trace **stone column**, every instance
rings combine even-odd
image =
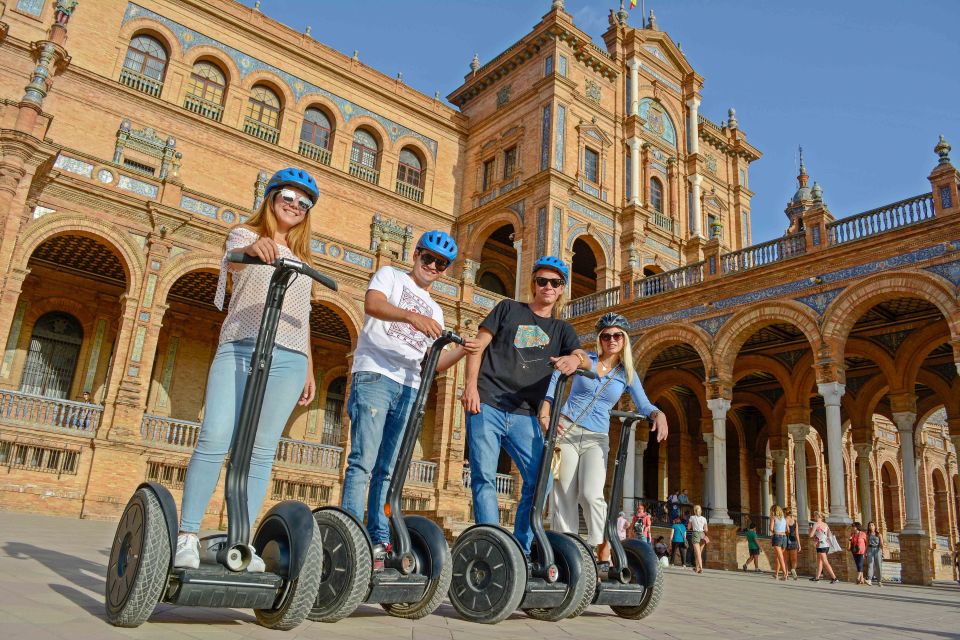
[[[691,187],[691,194],[692,208],[690,212],[691,219],[691,235],[700,238],[704,237],[702,227],[700,199],[700,186],[703,178],[697,174],[693,174],[687,177]]]
[[[636,453],[636,421],[631,421],[630,426],[630,435],[627,441],[628,445],[625,464],[623,484],[623,509],[626,513],[631,514],[635,511],[634,503],[635,491],[634,483],[636,472],[635,473]],[[625,428],[625,425],[621,424],[621,428]]]
[[[521,289],[525,279],[523,275],[522,254],[522,246],[523,244],[522,239],[518,239],[513,242],[513,246],[516,252],[515,295],[515,299]]]
[[[873,449],[872,443],[858,443],[854,445],[857,454],[858,480],[858,493],[861,510],[861,521],[864,527],[873,519],[872,506],[872,498],[870,480],[870,459]]]
[[[777,503],[782,507],[786,507],[786,462],[788,455],[787,450],[771,450],[771,457],[773,461],[776,480],[776,497]]]
[[[916,459],[914,451],[914,433],[916,417],[916,412],[894,412],[893,416],[900,436],[900,444],[902,459],[903,483],[906,516],[904,528],[901,533],[920,535],[925,535],[921,520],[920,501]]]
[[[806,470],[807,466],[805,448],[806,440],[810,427],[804,424],[792,424],[787,426],[789,433],[794,439],[795,483],[795,501],[798,521],[805,526],[810,517],[807,501],[807,485]]]
[[[771,468],[764,467],[764,468],[755,470],[760,478],[761,515],[769,514],[771,507],[771,499],[769,482],[772,474]]]
[[[732,523],[727,511],[726,452],[726,414],[730,407],[730,401],[725,398],[713,398],[706,401],[712,413],[713,429],[712,490],[713,503],[710,520],[711,523],[717,523],[728,524]]]
[[[818,391],[825,401],[827,430],[827,440],[829,472],[830,514],[828,519],[831,524],[851,524],[852,521],[847,510],[843,456],[842,429],[840,403],[846,387],[838,382],[818,383]]]
[[[639,60],[635,58],[631,58],[627,63],[630,69],[630,78],[631,90],[629,98],[629,103],[630,107],[628,115],[637,115],[639,103],[638,97],[639,93],[639,77],[638,73],[640,66]]]
[[[698,125],[698,109],[700,105],[700,99],[695,96],[687,100],[686,103],[689,109],[688,145],[688,150],[690,154],[699,154]]]
[[[712,504],[712,499],[710,495],[710,476],[711,472],[710,467],[710,460],[712,456],[712,434],[704,434],[704,439],[706,442],[708,450],[708,455],[698,457],[702,470],[702,496],[700,502],[705,510]]]
[[[634,491],[635,497],[641,498],[645,497],[644,475],[644,454],[648,445],[648,441],[642,440],[637,440],[635,444],[634,486]]]
[[[630,203],[636,206],[641,206],[640,177],[641,165],[640,154],[641,142],[639,138],[631,138],[627,141],[630,147],[631,170],[629,178],[630,180],[630,187],[631,199]]]

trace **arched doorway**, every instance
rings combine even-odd
[[[902,527],[900,504],[901,489],[899,483],[899,476],[891,463],[888,461],[883,464],[881,468],[881,475],[883,510],[882,510],[887,531],[899,532]]]
[[[934,469],[932,476],[933,488],[934,525],[936,535],[941,536],[949,537],[951,532],[949,513],[949,497],[947,489],[946,480],[940,469]]]
[[[572,279],[569,294],[570,298],[575,299],[598,291],[598,278],[597,273],[598,261],[593,249],[583,238],[578,238],[573,242]]]
[[[25,393],[59,399],[68,399],[71,390],[83,339],[83,329],[78,320],[70,314],[59,312],[50,312],[40,317],[35,324],[30,339],[29,348],[21,379],[20,390]]]
[[[476,283],[478,287],[499,295],[513,298],[517,296],[516,287],[517,253],[513,245],[515,229],[512,224],[504,224],[492,232],[484,243],[480,253],[480,264],[476,277]]]
[[[323,430],[321,436],[321,443],[325,445],[339,446],[341,442],[345,400],[346,382],[346,376],[338,376],[328,385],[325,402]]]

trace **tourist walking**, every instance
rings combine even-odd
[[[672,565],[675,554],[679,555],[679,562],[678,566],[684,566],[684,554],[686,546],[686,525],[680,522],[680,517],[678,516],[673,519],[671,527],[672,531],[670,559]]]
[[[696,573],[702,573],[702,549],[708,540],[707,536],[708,530],[707,519],[701,515],[702,511],[701,506],[698,504],[693,506],[693,515],[689,516],[687,527],[692,533],[692,537],[691,542],[693,547],[695,563],[694,569]]]
[[[876,582],[877,586],[882,586],[882,570],[884,546],[882,537],[875,522],[872,521],[868,523],[866,534],[867,541],[866,558],[866,582],[868,585],[873,583],[874,576],[876,576]]]
[[[625,515],[625,511],[620,511],[619,514],[616,525],[617,533],[619,540],[624,541],[627,537],[627,527],[629,522]]]
[[[860,522],[854,522],[852,526],[852,530],[850,538],[850,548],[858,574],[856,580],[856,584],[867,584],[864,580],[864,557],[866,552],[867,542],[867,537],[866,532],[862,531]]]
[[[772,534],[771,539],[771,543],[774,554],[775,562],[774,579],[781,579],[785,581],[787,577],[787,569],[784,556],[784,551],[787,545],[787,525],[783,510],[780,505],[774,504],[770,511],[770,523]],[[782,578],[779,577],[782,570]]]
[[[813,515],[815,520],[814,525],[810,528],[809,538],[814,539],[816,544],[817,562],[817,566],[815,576],[809,579],[813,582],[820,581],[822,573],[825,571],[831,577],[831,585],[839,581],[834,572],[828,558],[828,554],[830,551],[830,530],[823,518],[823,514],[816,510]]]
[[[636,508],[636,512],[631,523],[631,527],[634,531],[637,538],[649,543],[651,542],[650,531],[652,523],[651,515],[646,512],[645,504],[639,503]]]
[[[757,540],[757,528],[755,523],[751,523],[745,535],[748,545],[748,549],[749,557],[742,567],[744,571],[747,571],[748,565],[752,562],[754,566],[754,571],[760,573],[759,564],[760,547]]]
[[[785,518],[787,526],[786,545],[784,552],[785,561],[790,575],[794,580],[798,579],[797,569],[798,565],[798,558],[801,547],[801,543],[799,533],[799,525],[797,521],[795,511],[792,507],[785,511]]]

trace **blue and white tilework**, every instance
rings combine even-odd
[[[158,192],[158,187],[154,185],[135,179],[125,175],[119,175],[118,188],[133,192],[151,199],[156,199]]]
[[[196,199],[186,195],[181,195],[180,208],[207,217],[215,219],[217,218],[218,209],[215,205]]]
[[[721,328],[733,314],[726,314],[714,317],[703,320],[699,320],[693,323],[706,331],[711,337],[715,337],[717,333]]]
[[[572,199],[568,201],[568,206],[571,210],[605,226],[612,227],[613,225],[613,220],[611,217],[598,212]]]
[[[71,157],[60,154],[55,162],[54,167],[62,170],[89,178],[92,176],[93,169],[93,165]]]
[[[932,266],[926,268],[926,270],[936,274],[948,280],[953,284],[960,287],[960,260],[950,262]]]
[[[828,306],[843,290],[842,286],[841,288],[834,289],[794,299],[805,304],[814,309],[818,314],[822,316]]]

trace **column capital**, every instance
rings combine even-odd
[[[756,474],[760,477],[762,481],[769,481],[773,471],[769,468],[765,467],[760,469],[756,469]]]
[[[788,451],[779,449],[771,449],[770,453],[771,457],[775,464],[779,465],[784,464],[788,456]]]
[[[731,402],[728,398],[712,398],[707,400],[707,405],[713,414],[713,419],[718,420],[725,419],[727,413],[731,406]]]
[[[700,456],[699,455],[698,460],[703,468],[706,468],[708,464],[709,459],[708,456]]]
[[[714,435],[711,431],[711,433],[703,433],[702,436],[709,451],[714,445]]]
[[[873,442],[869,443],[854,443],[854,448],[857,453],[858,459],[861,458],[867,459],[872,454],[873,450]]]
[[[843,395],[845,391],[845,385],[838,382],[823,382],[817,384],[819,394],[823,397],[825,405],[830,406],[839,406]]]
[[[811,429],[811,425],[801,424],[791,424],[787,425],[788,433],[796,440],[805,440]]]
[[[632,151],[639,152],[641,147],[643,143],[640,138],[635,137],[627,139],[627,143],[631,150]]]
[[[696,173],[694,173],[687,176],[688,181],[695,187],[699,187],[702,182],[702,176]]]
[[[686,100],[686,105],[692,110],[698,110],[701,103],[701,100],[699,96],[693,96]]]
[[[916,412],[903,411],[901,412],[894,412],[892,415],[898,431],[902,434],[912,434],[916,425]]]
[[[626,64],[630,69],[632,71],[639,71],[641,63],[639,59],[634,57],[627,60]],[[633,89],[636,91],[636,88]]]

